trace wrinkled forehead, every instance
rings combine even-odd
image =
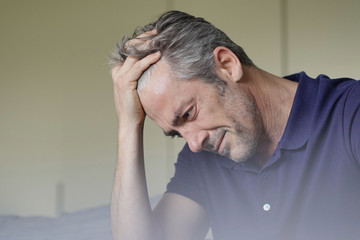
[[[143,74],[138,83],[138,92],[141,103],[145,111],[152,119],[164,113],[166,110],[171,111],[171,104],[176,102],[176,90],[178,86],[179,82],[175,80],[171,73],[170,69],[167,64],[165,60],[161,60],[155,64]]]

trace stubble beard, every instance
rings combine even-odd
[[[258,146],[259,139],[259,135],[258,131],[252,132],[248,129],[244,128],[240,122],[234,122],[235,128],[235,132],[231,133],[226,130],[219,130],[216,134],[215,132],[214,142],[207,142],[203,149],[211,152],[215,152],[215,153],[228,158],[236,162],[244,162],[253,157],[255,153]],[[224,134],[233,134],[235,140],[232,145],[230,141],[224,142],[224,149],[220,152],[215,151],[215,140],[217,140]],[[226,141],[225,139],[222,141]]]
[[[215,86],[217,90],[221,101],[228,115],[227,117],[233,122],[235,132],[231,132],[236,137],[233,145],[229,142],[225,142],[224,150],[220,153],[216,152],[218,154],[228,158],[236,162],[244,162],[253,157],[256,152],[262,135],[264,131],[264,128],[261,116],[255,100],[251,94],[242,91],[234,95],[231,94],[227,85],[222,79],[216,82],[224,82]],[[205,144],[204,149],[213,153],[215,149],[215,142],[210,142],[210,141]],[[228,133],[228,129],[219,129],[215,134],[214,141],[220,138],[224,134]],[[252,124],[252,128],[246,127],[239,121],[236,119],[245,119],[243,118],[249,119]],[[243,108],[238,107],[245,110],[234,111],[234,106],[241,103]]]
[[[243,111],[237,112],[235,116],[233,115],[229,117],[233,123],[235,131],[234,135],[236,139],[231,147],[231,143],[227,142],[223,151],[221,155],[231,159],[236,162],[244,162],[253,157],[257,150],[264,127],[261,119],[261,115],[254,99],[249,95],[245,96],[238,96],[240,101],[243,105]],[[246,127],[239,121],[236,119],[243,119],[245,118],[252,123],[251,124],[252,127]]]
[[[234,150],[232,156],[230,149],[226,151],[227,157],[228,157],[237,162],[244,162],[253,157],[255,154],[258,147],[259,140],[259,136],[258,131],[253,132],[245,131],[249,129],[247,129],[243,130],[242,126],[238,123],[236,123],[236,139],[235,144],[236,142],[236,148],[238,148]]]

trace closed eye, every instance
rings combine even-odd
[[[183,118],[185,120],[192,120],[191,117],[194,107],[193,106],[191,107],[184,113]]]
[[[173,131],[166,132],[164,131],[165,136],[170,136],[172,138],[177,137],[182,138],[182,136],[178,131],[172,130]]]

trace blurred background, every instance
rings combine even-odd
[[[144,0],[30,0],[0,0],[0,215],[6,214],[52,216],[67,212],[109,204],[111,194],[116,156],[116,117],[113,105],[112,84],[107,63],[114,44],[120,40],[124,34],[131,34],[134,28],[154,20],[164,11],[174,9],[183,10],[195,15],[204,17],[226,33],[247,52],[257,66],[277,75],[283,75],[303,71],[314,77],[322,73],[335,77],[347,76],[360,79],[360,1],[356,0]],[[148,119],[145,129],[145,150],[148,185],[151,196],[161,194],[174,171],[173,166],[178,152],[185,142],[165,138],[161,130]]]

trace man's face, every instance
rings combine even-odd
[[[261,119],[253,99],[250,94],[245,91],[240,90],[234,83],[229,82],[225,88],[224,93],[220,94],[218,89],[211,84],[205,83],[200,80],[176,80],[171,76],[169,68],[165,61],[159,61],[153,68],[149,79],[144,88],[139,94],[140,99],[145,111],[149,117],[163,129],[165,134],[171,136],[180,136],[184,137],[193,153],[204,150],[216,153],[229,158],[237,162],[245,161],[254,155],[263,129]]]

